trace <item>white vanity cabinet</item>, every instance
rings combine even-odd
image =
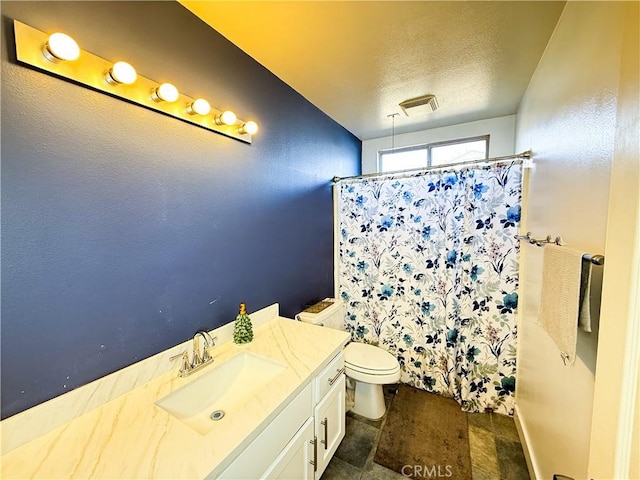
[[[219,476],[211,477],[225,480],[242,479],[317,480],[323,473],[345,434],[345,378],[343,364],[343,355],[340,351],[320,372]]]
[[[316,480],[320,478],[345,435],[345,382],[343,352],[336,355],[313,381],[314,400],[313,417],[308,419],[271,467],[262,478],[284,480]]]

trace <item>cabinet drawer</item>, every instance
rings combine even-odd
[[[315,380],[314,391],[314,404],[318,403],[338,380],[344,371],[344,358],[343,351],[340,351],[318,375]]]

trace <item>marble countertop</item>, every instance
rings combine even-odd
[[[177,377],[177,368],[106,403],[3,455],[1,468],[2,478],[97,478],[124,479],[145,478],[196,479],[219,475],[228,465],[286,405],[320,370],[324,362],[339,352],[350,338],[346,332],[311,325],[277,317],[254,329],[254,341],[244,347],[227,342],[213,349],[214,364],[186,378]],[[201,435],[157,406],[154,402],[242,352],[251,352],[285,363],[288,367],[271,381],[268,386],[248,402],[239,414],[225,416],[209,434]]]

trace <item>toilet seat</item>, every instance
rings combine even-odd
[[[400,366],[397,360],[393,355],[379,347],[362,343],[356,343],[352,342],[345,347],[344,356],[345,373],[352,379],[373,384],[383,384],[394,383],[398,381],[400,377]]]
[[[399,364],[395,369],[381,370],[377,370],[364,367],[357,365],[350,364],[345,362],[345,367],[358,372],[365,374],[374,376],[379,375],[386,375],[393,374],[400,370]]]

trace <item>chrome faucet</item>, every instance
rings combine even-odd
[[[189,361],[187,349],[179,354],[169,358],[172,360],[181,359],[181,366],[178,373],[178,376],[185,377],[195,372],[210,363],[213,363],[214,359],[210,354],[210,350],[215,344],[217,337],[213,337],[207,332],[203,330],[198,330],[193,337],[193,351],[192,360]],[[204,340],[204,344],[201,355],[200,351],[199,339],[201,336]]]
[[[211,337],[209,333],[203,330],[199,330],[194,334],[193,339],[193,347],[192,368],[211,362],[213,359],[209,353],[209,349],[215,345],[215,340]],[[200,356],[199,337],[202,337],[204,340],[203,352]]]

